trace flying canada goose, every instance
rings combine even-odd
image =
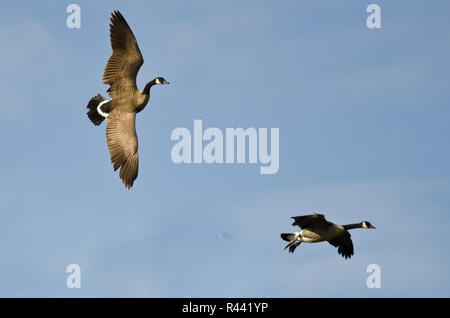
[[[325,219],[324,215],[320,214],[291,217],[294,219],[293,226],[298,226],[302,229],[300,232],[290,233],[282,233],[281,238],[289,243],[285,247],[285,249],[289,247],[289,252],[293,253],[296,248],[303,242],[312,243],[327,241],[333,246],[338,248],[338,253],[342,255],[345,259],[350,258],[354,253],[353,242],[352,244],[351,236],[348,230],[357,228],[376,229],[370,222],[366,221],[359,223],[344,225],[338,225],[330,222]]]
[[[156,84],[170,84],[162,77],[158,77],[147,83],[142,91],[136,87],[136,76],[144,61],[135,37],[120,11],[114,11],[110,20],[110,39],[113,52],[106,65],[103,76],[102,84],[109,84],[108,94],[112,100],[107,100],[99,94],[91,99],[86,107],[90,110],[86,113],[94,125],[99,125],[107,118],[106,137],[112,163],[115,171],[120,167],[120,177],[126,188],[131,189],[138,174],[138,142],[135,127],[135,120],[136,114],[144,109],[149,100],[151,87]]]

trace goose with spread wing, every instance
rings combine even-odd
[[[338,248],[338,253],[346,259],[354,255],[354,248],[351,236],[348,230],[357,228],[374,229],[376,228],[368,221],[364,221],[359,223],[344,225],[340,225],[328,222],[322,214],[313,214],[309,215],[292,217],[294,219],[293,226],[298,226],[303,230],[293,233],[282,233],[281,238],[289,243],[284,248],[289,248],[289,252],[293,253],[296,248],[303,242],[312,243],[327,241],[333,246]]]
[[[110,21],[110,39],[113,52],[106,65],[103,76],[103,84],[109,84],[108,94],[112,100],[107,100],[99,94],[91,99],[86,107],[90,110],[86,113],[94,125],[99,125],[106,119],[107,123],[106,136],[112,163],[115,171],[120,168],[119,176],[126,188],[130,189],[138,175],[138,141],[135,126],[135,115],[144,109],[150,98],[150,90],[153,85],[164,84],[170,84],[162,77],[158,77],[147,83],[142,91],[137,88],[136,81],[137,74],[144,61],[136,39],[127,22],[119,11],[113,11]]]

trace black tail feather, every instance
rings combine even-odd
[[[294,239],[295,235],[292,233],[282,233],[281,236],[282,239],[286,241],[290,241],[290,240]]]
[[[102,115],[98,113],[97,107],[101,102],[106,100],[102,95],[98,94],[98,95],[92,98],[91,99],[88,104],[87,107],[89,110],[87,114],[89,118],[94,125],[100,125],[103,121],[106,118],[102,116]]]

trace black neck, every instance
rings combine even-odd
[[[362,224],[360,223],[357,223],[353,224],[343,225],[344,229],[349,230],[349,229],[362,228]]]
[[[148,82],[144,88],[142,92],[143,94],[148,95],[150,93],[150,89],[154,84],[155,86],[155,80],[151,80],[153,81]]]

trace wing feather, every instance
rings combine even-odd
[[[112,111],[107,118],[107,125],[106,132],[107,142],[114,170],[117,170],[120,166],[121,168],[119,176],[126,187],[129,189],[133,186],[134,181],[137,177],[138,173],[138,142],[135,127],[135,118],[136,114],[134,112],[124,113],[118,108]]]
[[[328,226],[330,224],[325,218],[323,214],[319,214],[315,214],[302,216],[296,216],[291,218],[295,221],[291,224],[294,226],[298,226],[303,229],[307,228]]]
[[[338,254],[342,255],[345,259],[350,258],[353,254],[354,256],[354,249],[350,233],[346,230],[344,233],[337,237],[333,239],[328,241],[333,246],[338,248]]]
[[[122,15],[119,11],[114,11],[111,17],[110,30],[110,36],[113,52],[106,65],[103,76],[103,84],[109,84],[110,86],[108,93],[111,98],[115,97],[115,92],[121,90],[122,87],[130,86],[136,89],[136,77],[138,72],[144,61],[135,37],[128,24]]]

